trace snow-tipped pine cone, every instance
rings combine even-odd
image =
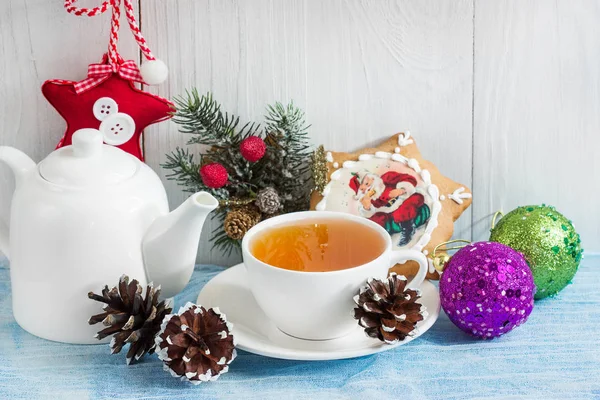
[[[355,296],[354,300],[358,307],[354,308],[354,316],[358,321],[359,325],[364,328],[366,333],[369,337],[376,338],[388,344],[394,344],[403,340],[408,336],[413,336],[417,322],[424,320],[427,316],[426,308],[416,301],[420,298],[420,291],[406,287],[407,282],[406,277],[392,273],[385,281],[371,278],[367,281],[367,285],[361,289],[359,294]]]
[[[232,332],[232,324],[227,322],[226,317],[218,308],[207,309],[189,302],[175,314],[170,314],[165,317],[161,326],[161,330],[156,337],[156,353],[172,376],[198,384],[205,381],[214,381],[222,374],[228,372],[229,364],[236,358],[235,342]]]
[[[281,207],[281,200],[279,195],[275,189],[271,187],[266,188],[262,189],[258,192],[255,203],[260,210],[262,212],[268,215],[277,213]]]

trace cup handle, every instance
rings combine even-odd
[[[428,261],[426,257],[422,252],[415,250],[396,250],[392,252],[391,257],[391,261],[393,265],[399,263],[403,263],[409,260],[415,260],[419,265],[419,270],[412,280],[406,286],[414,289],[419,287],[423,282],[425,278],[428,271]]]

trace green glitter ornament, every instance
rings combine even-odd
[[[517,208],[501,218],[497,224],[491,228],[490,241],[502,243],[522,253],[525,257],[531,269],[537,289],[535,296],[537,300],[556,294],[570,283],[576,272],[583,255],[580,238],[572,223],[553,207],[543,205],[541,206],[525,206]]]

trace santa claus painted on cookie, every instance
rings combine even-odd
[[[359,211],[361,215],[380,225],[391,235],[401,234],[397,246],[405,246],[411,241],[416,230],[427,222],[431,214],[431,210],[425,202],[425,195],[416,191],[417,179],[412,175],[393,171],[389,171],[379,176],[374,173],[354,173],[349,182],[350,188],[356,193],[355,197],[359,202]]]

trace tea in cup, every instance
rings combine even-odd
[[[423,281],[427,272],[427,259],[421,252],[414,250],[393,250],[390,236],[381,226],[367,219],[343,213],[322,211],[307,211],[282,215],[261,222],[247,232],[242,242],[242,254],[249,278],[249,286],[258,304],[268,317],[284,333],[301,339],[320,340],[334,339],[345,335],[358,326],[353,316],[353,297],[370,277],[381,279],[386,278],[390,267],[413,259],[419,263],[419,271],[407,286],[417,288]]]

